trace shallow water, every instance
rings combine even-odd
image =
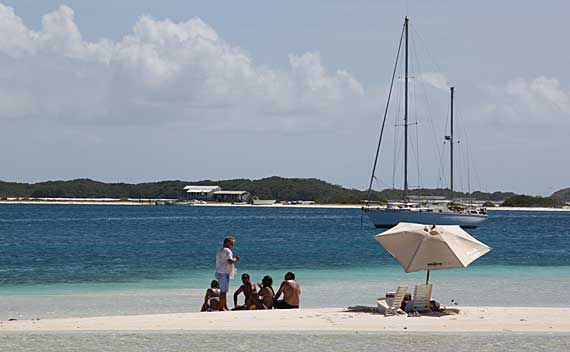
[[[570,344],[570,335],[545,334],[541,335],[517,334],[399,334],[352,333],[338,334],[319,333],[263,334],[243,334],[227,333],[222,336],[210,334],[168,333],[84,333],[53,334],[19,333],[17,334],[0,334],[0,346],[7,351],[85,351],[96,351],[100,352],[111,351],[224,351],[230,349],[235,352],[256,350],[269,351],[364,351],[423,351],[454,352],[472,351],[489,352],[512,350],[517,351],[567,351]]]
[[[271,274],[277,282],[286,270],[294,270],[303,288],[302,307],[346,306],[359,304],[372,305],[376,298],[402,284],[414,285],[424,280],[424,272],[406,274],[398,265],[371,237],[381,231],[372,227],[358,209],[336,209],[160,206],[154,207],[95,205],[0,205],[0,319],[179,312],[198,310],[203,293],[213,276],[214,254],[225,234],[234,234],[238,240],[235,250],[243,258],[238,267],[240,273],[249,272],[257,282],[264,274]],[[470,233],[493,248],[492,252],[480,259],[467,269],[432,271],[435,298],[446,306],[453,299],[463,305],[521,306],[529,304],[529,300],[545,306],[570,306],[564,292],[570,292],[570,212],[519,212],[493,211],[484,225]],[[548,299],[533,300],[539,295]]]
[[[145,283],[122,290],[107,287],[105,290],[73,287],[62,290],[62,286],[40,289],[36,292],[27,288],[24,293],[17,290],[11,294],[0,296],[0,319],[16,318],[21,319],[80,316],[123,315],[160,313],[193,312],[199,310],[204,293],[203,289],[175,288],[181,281],[175,280],[170,287],[147,289]],[[434,285],[433,297],[442,304],[451,306],[451,299],[464,306],[525,306],[532,305],[556,307],[570,307],[566,293],[570,291],[570,267],[503,267],[485,266],[480,268],[474,267],[465,270],[433,272],[431,281]],[[376,271],[372,269],[330,270],[313,271],[305,270],[297,272],[302,284],[302,307],[346,307],[352,305],[375,305],[375,300],[400,284],[408,284],[411,290],[414,284],[424,281],[424,273],[406,274],[400,269],[396,267],[390,270]],[[539,294],[549,299],[537,299]],[[254,271],[253,277],[261,276]]]

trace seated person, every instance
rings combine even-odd
[[[221,291],[219,287],[219,282],[216,280],[212,280],[210,287],[206,292],[204,299],[204,303],[202,304],[201,312],[209,311],[207,312],[215,311],[219,311],[221,307],[220,306],[220,301]]]
[[[272,287],[273,280],[271,276],[267,275],[262,278],[262,283],[258,285],[260,289],[254,296],[255,308],[258,309],[270,309],[273,307],[274,297],[275,293]]]
[[[284,280],[281,284],[279,289],[275,297],[275,301],[272,306],[276,309],[294,309],[299,308],[301,289],[299,284],[295,280],[295,275],[292,271],[285,274]],[[277,300],[283,292],[285,298],[282,300]]]
[[[243,273],[241,277],[242,281],[242,285],[235,291],[233,296],[234,302],[234,310],[246,310],[256,306],[256,301],[255,303],[254,297],[256,293],[256,289],[255,285],[251,281],[250,277],[247,273]],[[245,297],[244,305],[238,306],[238,297],[240,293],[243,293]]]

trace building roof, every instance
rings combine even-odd
[[[216,191],[215,190],[214,195],[240,195],[245,194],[250,192],[244,191],[225,191],[219,190],[221,191]]]
[[[217,186],[207,186],[195,185],[197,186],[192,185],[188,185],[183,188],[189,193],[208,193],[213,191],[217,191],[221,190],[221,187]]]

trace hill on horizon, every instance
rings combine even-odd
[[[180,198],[183,187],[189,184],[198,185],[218,185],[226,190],[240,190],[247,191],[261,199],[292,200],[310,200],[320,203],[356,204],[368,198],[368,191],[347,188],[314,178],[287,178],[275,176],[255,180],[245,179],[186,181],[176,180],[140,183],[136,184],[120,183],[108,183],[87,179],[78,179],[66,181],[50,181],[34,183],[0,182],[0,197],[5,198],[11,197],[26,198],[110,198],[175,199]],[[478,191],[472,193],[454,192],[455,197],[470,198],[485,201],[501,202],[517,194],[510,192],[494,192],[490,193]],[[402,198],[402,190],[394,189],[387,189],[380,191],[372,191],[370,199],[374,201],[383,201]],[[426,195],[451,197],[449,189],[416,189],[410,191],[410,195]]]
[[[570,202],[570,187],[568,188],[564,188],[557,191],[553,193],[550,197],[551,198],[557,201],[562,203],[566,203]]]

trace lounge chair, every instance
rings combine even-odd
[[[422,285],[415,285],[414,292],[412,302],[412,312],[427,312],[431,311],[430,306],[431,297],[432,289],[432,284],[424,284]]]
[[[384,308],[384,312],[385,316],[391,315],[402,314],[406,314],[401,308],[402,303],[408,290],[408,286],[399,286],[393,299],[390,305],[387,304],[386,299],[378,299],[377,302],[379,309],[380,307]]]

